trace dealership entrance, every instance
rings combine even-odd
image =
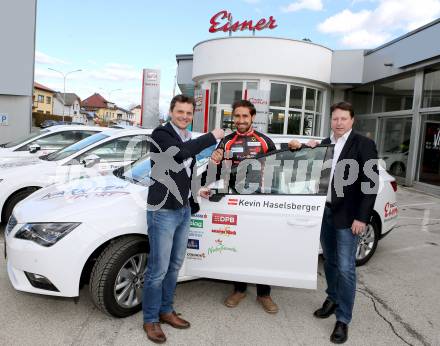
[[[419,182],[433,185],[440,187],[440,113],[436,114],[428,115],[423,115],[422,130],[422,138],[419,169],[419,175],[418,180]]]

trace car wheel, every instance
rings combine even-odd
[[[2,214],[2,219],[6,224],[12,214],[14,207],[21,201],[26,198],[34,192],[38,190],[40,188],[34,187],[30,188],[28,188],[20,191],[16,193],[9,197],[5,204]]]
[[[396,162],[392,164],[390,168],[390,173],[395,176],[405,176],[405,165],[401,162]]]
[[[375,218],[371,218],[370,222],[367,226],[366,230],[361,234],[359,236],[356,254],[356,266],[361,266],[367,263],[371,259],[375,252],[377,247],[380,236],[378,224]]]
[[[89,287],[92,299],[95,305],[102,311],[110,315],[117,317],[127,317],[141,310],[142,304],[142,296],[144,277],[148,256],[148,243],[144,238],[133,236],[118,239],[110,243],[101,254],[98,258],[92,270]]]

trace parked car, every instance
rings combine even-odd
[[[50,127],[56,125],[60,125],[58,121],[49,119],[48,120],[44,120],[40,125],[40,129],[41,127],[42,129]]]
[[[110,129],[105,127],[83,126],[60,126],[56,125],[37,132],[32,133],[24,138],[19,139],[5,144],[0,147],[0,163],[10,162],[23,159],[36,158],[46,155],[73,144],[99,132],[108,130]]]
[[[0,200],[1,222],[6,222],[11,214],[13,209],[16,204],[37,190],[48,185],[99,174],[104,174],[110,172],[114,169],[132,162],[146,154],[149,148],[147,138],[151,134],[151,130],[145,129],[128,130],[110,129],[109,130],[96,134],[63,149],[33,160],[19,161],[0,164]]]
[[[6,228],[5,242],[8,276],[15,289],[39,294],[78,298],[81,286],[88,283],[93,302],[103,312],[119,317],[129,316],[141,309],[143,276],[148,258],[148,240],[146,220],[146,200],[150,178],[150,160],[148,155],[133,164],[114,170],[112,174],[73,181],[41,189],[16,206]],[[192,219],[186,260],[179,276],[180,281],[195,278],[187,273],[190,267],[207,277],[231,279],[231,275],[249,278],[249,271],[256,266],[251,264],[247,268],[239,267],[238,263],[247,265],[254,255],[260,253],[269,269],[260,271],[251,278],[270,276],[271,280],[280,284],[288,281],[289,286],[310,288],[316,285],[316,273],[319,236],[328,183],[329,172],[324,170],[322,162],[329,157],[328,146],[322,146],[317,149],[306,148],[294,152],[283,149],[264,155],[265,169],[273,169],[274,174],[270,185],[262,185],[254,193],[240,194],[226,185],[227,194],[218,193],[218,182],[214,182],[211,199],[201,201],[201,210]],[[360,238],[357,253],[358,264],[365,264],[373,255],[380,239],[395,227],[397,212],[395,179],[380,168],[381,190],[377,198],[368,228]],[[221,256],[219,266],[197,266],[197,262],[203,264],[211,252],[235,249],[221,245],[221,239],[246,233],[253,250],[244,254],[237,252],[236,262]],[[204,177],[213,146],[197,157],[198,177]],[[201,231],[221,237],[215,247],[203,252]],[[305,159],[307,174],[298,179],[296,163]],[[276,242],[275,255],[269,256],[267,242]],[[293,206],[301,206],[314,204],[312,213]],[[318,160],[318,170],[308,169]],[[283,236],[276,240],[274,230]],[[270,265],[276,265],[278,270],[270,270]],[[268,164],[279,161],[281,166]]]

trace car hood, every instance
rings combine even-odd
[[[39,190],[17,205],[14,211],[14,215],[20,223],[27,222],[67,222],[65,221],[84,222],[92,219],[97,219],[101,216],[109,218],[119,214],[127,215],[135,210],[146,206],[147,188],[116,177],[113,174],[104,176],[74,180],[64,184],[55,184]]]
[[[21,176],[29,176],[29,174],[36,174],[33,172],[38,172],[38,174],[42,174],[47,171],[56,171],[57,163],[49,161],[44,161],[37,158],[30,159],[26,159],[16,160],[9,162],[0,162],[0,178],[12,178],[16,179]]]

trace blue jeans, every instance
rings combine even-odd
[[[328,299],[339,305],[335,312],[337,320],[347,324],[351,321],[355,297],[356,283],[356,267],[355,265],[358,236],[353,234],[351,228],[341,229],[334,229],[331,209],[325,207],[321,233],[321,242],[324,258],[324,267],[327,284],[327,291]]]
[[[155,211],[147,211],[147,219],[150,250],[147,267],[144,279],[143,300],[143,314],[144,322],[159,322],[159,314],[173,312],[173,299],[179,271],[183,263],[186,252],[190,222],[191,211],[190,207],[183,207],[175,210],[167,209],[162,209]]]

